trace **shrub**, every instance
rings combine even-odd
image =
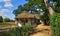
[[[49,17],[49,13],[47,11],[45,12],[44,13],[41,17],[40,15],[40,18],[43,22],[45,25],[49,25],[50,22],[48,21],[50,20]]]
[[[3,22],[3,18],[4,17],[0,16],[0,22]]]
[[[4,18],[4,22],[10,22],[10,19],[8,18]]]
[[[7,36],[28,36],[29,32],[27,32],[33,29],[33,25],[29,24],[26,24],[26,25],[22,27],[18,27],[14,29],[13,29],[7,33]]]
[[[52,34],[52,36],[60,36],[60,14],[55,14],[51,17],[50,22]]]

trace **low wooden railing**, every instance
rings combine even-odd
[[[15,28],[16,26],[15,22],[2,22],[4,23],[0,23],[0,29],[12,28]]]

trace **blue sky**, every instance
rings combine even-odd
[[[13,10],[17,9],[19,5],[23,5],[27,2],[24,0],[0,0],[0,16],[3,16],[3,18],[9,17],[7,18],[14,19],[15,18],[14,14],[13,13],[12,14]]]

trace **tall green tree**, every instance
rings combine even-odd
[[[29,7],[33,7],[32,6],[37,4],[38,5],[40,9],[44,9],[42,10],[47,13],[46,11],[48,10],[49,13],[52,17],[55,13],[60,12],[60,3],[59,5],[60,1],[60,0],[27,0],[29,5],[32,5]],[[47,14],[46,15],[47,17]]]
[[[16,16],[19,14],[23,11],[23,7],[20,5],[19,4],[18,8],[13,11],[13,14]]]
[[[35,7],[33,6],[38,5],[40,9],[46,10],[45,9],[49,11],[50,15],[52,15],[56,12],[60,12],[59,8],[60,10],[60,3],[59,5],[60,1],[60,0],[25,0],[29,2],[27,3],[23,6],[20,5],[18,8],[19,9],[14,10],[14,12],[12,13],[16,14],[17,12],[17,14],[21,12],[23,9],[30,10],[30,8]],[[51,4],[51,2],[52,2],[52,3]],[[52,5],[52,6],[51,7],[51,5]],[[15,13],[15,11],[16,11],[16,12]]]
[[[45,9],[47,9],[49,11],[50,15],[52,15],[56,12],[59,12],[60,10],[59,11],[60,7],[60,3],[59,5],[60,1],[60,0],[27,0],[29,5],[32,5],[30,7],[36,4],[41,5],[40,8]],[[52,6],[51,7],[51,5],[52,5]]]

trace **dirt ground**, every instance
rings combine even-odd
[[[29,36],[51,36],[50,30],[50,26],[46,26],[46,25],[41,24],[37,26],[34,31],[36,31],[34,33]]]

